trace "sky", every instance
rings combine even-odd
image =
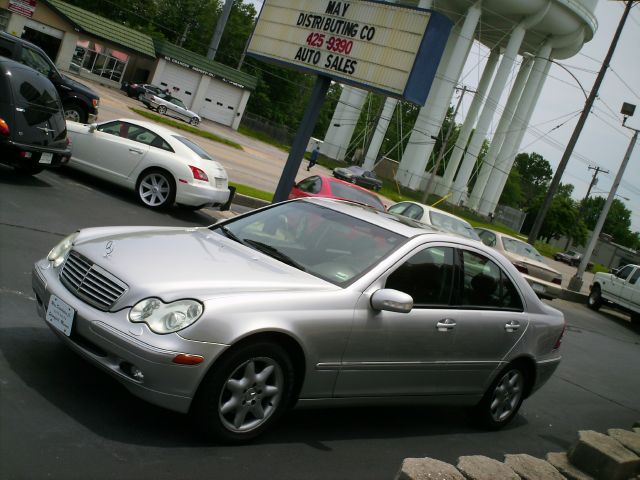
[[[601,173],[591,195],[607,196],[634,132],[621,126],[623,116],[619,114],[623,101],[638,105],[635,116],[627,120],[627,125],[640,129],[640,20],[640,0],[632,8],[596,100],[562,178],[561,183],[574,185],[574,199],[584,198],[593,174],[589,166],[610,170],[608,174]],[[555,171],[585,103],[585,97],[575,79],[561,67],[553,64],[519,151],[539,153],[548,160]],[[598,28],[592,40],[584,45],[578,55],[559,61],[574,74],[588,93],[592,87],[624,10],[625,1],[598,0],[595,12]],[[631,212],[632,231],[640,231],[640,145],[636,145],[616,196]],[[489,50],[477,43],[472,48],[460,81],[471,88],[476,86]],[[469,95],[462,104],[457,121],[462,122],[471,100]],[[259,12],[263,0],[244,0],[254,4]],[[506,103],[507,91],[501,100],[501,107]],[[492,127],[497,126],[499,118],[496,114]],[[511,81],[517,72],[514,68]]]

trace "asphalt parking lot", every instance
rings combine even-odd
[[[227,479],[266,478],[295,479],[392,479],[403,458],[429,456],[454,463],[459,455],[481,454],[500,459],[504,453],[527,453],[542,457],[546,452],[566,450],[580,429],[627,428],[640,418],[640,336],[625,316],[604,309],[596,314],[584,306],[555,300],[549,304],[564,311],[569,326],[562,348],[564,360],[551,380],[525,404],[513,423],[500,432],[481,431],[472,426],[465,410],[457,408],[360,408],[292,411],[277,429],[250,445],[238,447],[221,446],[203,441],[192,431],[185,416],[154,407],[130,395],[121,385],[65,348],[37,316],[30,284],[31,266],[64,235],[78,228],[102,225],[161,225],[184,226],[212,224],[220,214],[212,211],[195,212],[173,209],[161,214],[139,207],[132,193],[72,171],[46,171],[34,178],[17,177],[11,169],[0,166],[0,467],[3,479],[117,479],[214,477]]]

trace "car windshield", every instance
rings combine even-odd
[[[509,252],[529,258],[544,263],[544,259],[542,255],[533,247],[525,242],[510,238],[504,237],[503,236],[502,241],[505,250]]]
[[[211,227],[216,232],[272,257],[282,262],[339,286],[345,286],[352,282],[374,266],[408,239],[403,236],[352,216],[312,203],[295,201],[281,204]]]
[[[380,211],[384,211],[385,209],[384,205],[377,196],[361,189],[352,187],[351,185],[337,182],[330,182],[330,188],[332,193],[335,198],[346,199],[358,203],[370,206]]]
[[[173,137],[182,143],[198,155],[201,159],[208,160],[213,160],[206,151],[205,151],[198,145],[185,137],[174,135]]]
[[[352,166],[347,168],[349,171],[356,175],[362,175],[365,171],[362,167],[356,166]]]
[[[184,103],[181,100],[174,97],[173,97],[165,99],[167,100],[175,105],[176,105],[182,108],[186,109],[186,107]]]
[[[471,225],[461,219],[448,215],[433,210],[429,212],[431,224],[447,232],[456,234],[475,240],[481,240]]]

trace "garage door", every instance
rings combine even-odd
[[[243,90],[216,79],[212,79],[204,99],[203,105],[200,111],[201,116],[224,125],[231,126],[235,118],[238,107],[242,96]]]
[[[191,108],[192,102],[199,84],[202,75],[186,68],[181,67],[171,63],[167,62],[159,78],[156,82],[161,86],[169,89],[172,95],[182,100],[188,108]]]

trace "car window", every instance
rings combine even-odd
[[[298,183],[297,186],[301,191],[313,194],[316,194],[320,192],[322,187],[322,182],[319,176],[314,176],[303,180]]]
[[[406,202],[402,202],[389,207],[388,212],[400,215],[404,215],[404,213],[403,212],[407,209],[410,204]]]
[[[524,306],[516,288],[508,277],[497,264],[480,254],[474,252],[462,250],[463,278],[461,301],[462,306],[486,309],[502,309],[522,311]]]
[[[24,67],[12,69],[12,75],[13,79],[12,83],[18,104],[23,107],[29,107],[25,115],[29,117],[29,110],[35,108],[40,110],[57,111],[62,108],[59,99],[58,95],[53,85],[45,78]],[[37,121],[34,117],[33,121],[39,123],[45,120]]]
[[[477,229],[476,232],[484,244],[491,247],[495,247],[496,245],[496,235],[489,231],[485,230],[481,230]]]
[[[428,306],[445,306],[449,304],[453,289],[454,269],[454,249],[449,247],[432,247],[421,250],[404,263],[388,277],[385,287],[402,291],[412,296],[415,307]]]
[[[362,167],[356,166],[352,166],[347,168],[349,171],[356,175],[361,175],[364,173],[364,169]]]
[[[109,122],[98,126],[97,130],[106,133],[141,143],[147,145],[155,146],[162,149],[164,144],[167,150],[171,150],[170,146],[160,137],[156,134],[145,128],[137,125],[126,122],[115,121],[113,122]]]
[[[384,205],[378,198],[378,197],[365,191],[349,186],[351,185],[335,182],[330,182],[330,188],[334,197],[344,199],[371,206],[376,209],[381,211],[385,210]]]
[[[470,224],[463,220],[449,215],[444,214],[432,209],[429,213],[431,224],[447,232],[456,234],[476,240],[479,239],[476,233],[473,229]]]
[[[628,282],[635,285],[640,277],[640,268],[636,268],[635,272],[632,275],[629,279]]]
[[[506,237],[502,237],[502,243],[506,251],[532,259],[544,263],[544,257],[532,246],[522,241]]]
[[[170,102],[182,108],[186,109],[186,107],[184,103],[180,100],[172,97],[172,98],[169,99]]]
[[[633,267],[629,265],[627,265],[616,272],[615,276],[622,279],[626,279],[632,271]]]
[[[208,160],[213,160],[213,158],[203,149],[198,145],[185,137],[181,136],[174,135],[173,137],[189,148],[191,150],[197,154],[201,159]]]
[[[23,46],[21,50],[21,62],[48,77],[50,77],[54,70],[52,66],[43,56],[43,55],[30,48]]]
[[[12,59],[14,47],[14,43],[9,41],[9,40],[2,38],[0,38],[0,56],[4,56]]]
[[[262,252],[282,262],[339,286],[345,286],[352,282],[374,266],[407,240],[405,237],[360,219],[322,206],[304,202],[290,202],[277,205],[246,217],[242,217],[226,222],[220,227],[213,226],[212,230],[241,242],[246,246]]]

